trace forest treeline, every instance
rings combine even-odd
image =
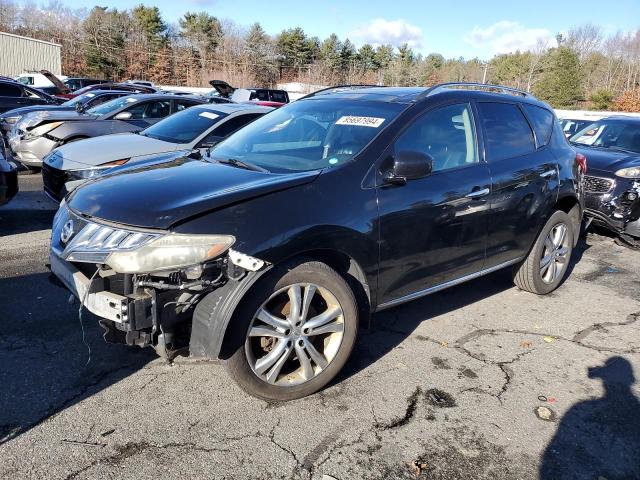
[[[576,26],[563,35],[558,34],[553,42],[540,42],[530,50],[498,55],[486,62],[479,59],[447,58],[437,53],[423,55],[414,51],[407,44],[399,46],[364,44],[358,48],[348,39],[340,39],[335,33],[324,39],[306,34],[302,28],[293,26],[272,37],[258,22],[246,27],[203,11],[187,13],[176,22],[168,22],[157,7],[137,6],[127,11],[98,6],[88,9],[74,10],[55,0],[44,6],[7,0],[0,0],[0,30],[62,44],[62,67],[64,75],[95,76],[117,80],[132,78],[150,80],[160,84],[207,86],[208,79],[218,78],[237,86],[272,86],[279,82],[298,81],[314,85],[329,85],[358,83],[411,86],[453,81],[485,82],[511,86],[529,91],[558,108],[614,109],[628,111],[640,111],[640,30],[606,35],[601,27],[591,24]]]

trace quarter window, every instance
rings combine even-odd
[[[526,119],[517,105],[505,103],[487,103],[478,103],[479,109],[485,134],[485,143],[487,160],[492,162],[524,155],[535,151],[535,146],[533,133]]]
[[[546,145],[550,139],[554,122],[554,117],[552,113],[546,109],[533,105],[524,104],[523,106],[533,126],[536,135],[537,145],[539,148]]]
[[[412,124],[397,140],[394,148],[396,153],[404,150],[419,151],[429,155],[433,158],[433,171],[438,171],[458,168],[477,163],[478,161],[473,120],[469,106],[465,104],[445,106],[426,113]]]

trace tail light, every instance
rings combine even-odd
[[[582,174],[586,174],[587,172],[587,157],[580,153],[576,153],[576,155],[575,159]]]

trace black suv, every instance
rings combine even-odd
[[[230,136],[202,158],[183,158],[92,180],[66,197],[54,220],[51,247],[51,270],[102,322],[108,340],[155,348],[163,356],[187,350],[193,358],[222,358],[232,377],[250,394],[267,399],[288,400],[317,392],[342,369],[353,348],[361,316],[403,303],[503,268],[512,267],[515,283],[524,290],[543,295],[556,289],[565,275],[580,229],[583,209],[581,165],[550,108],[524,92],[487,85],[447,84],[429,88],[334,88],[318,92],[268,114]]]

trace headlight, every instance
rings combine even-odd
[[[114,161],[99,165],[93,168],[80,170],[72,170],[68,171],[70,178],[79,180],[82,179],[89,179],[97,176],[114,167],[122,165],[128,162],[131,159],[128,158]]]
[[[42,136],[63,124],[63,122],[51,122],[32,129],[27,131],[25,135],[25,139],[32,138]]]
[[[132,251],[115,251],[109,254],[105,263],[115,271],[119,273],[150,273],[165,270],[170,270],[199,264],[215,258],[230,248],[236,240],[233,236],[221,235],[186,235],[173,233],[158,238]]]
[[[12,116],[10,117],[5,117],[1,119],[3,121],[7,123],[8,124],[14,124],[22,117],[20,116]]]
[[[629,168],[624,168],[619,170],[615,172],[615,175],[624,178],[640,178],[640,167],[627,167]]]
[[[95,168],[94,169],[76,170],[70,171],[68,172],[70,179],[74,180],[89,179],[97,176],[102,173],[102,169]]]

